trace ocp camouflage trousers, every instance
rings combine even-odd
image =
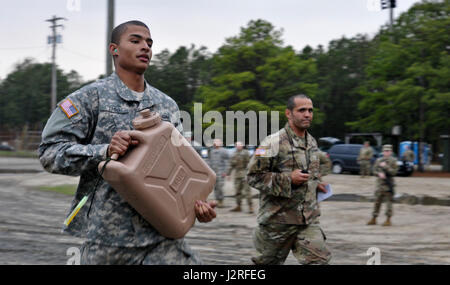
[[[384,201],[386,201],[386,210],[385,212],[386,216],[391,217],[393,214],[393,205],[392,207],[393,201],[393,196],[391,192],[384,191],[380,190],[377,190],[375,194],[375,201],[373,213],[373,217],[377,217],[379,214],[380,209],[383,202]]]
[[[81,248],[81,258],[80,263],[83,265],[198,265],[202,263],[200,258],[197,254],[193,252],[184,240],[171,240],[167,239],[157,244],[144,247],[118,247],[101,244],[97,244],[90,242],[85,242]]]
[[[370,176],[371,174],[371,164],[369,160],[361,160],[360,163],[360,175],[363,176]]]
[[[260,224],[255,230],[253,234],[253,240],[255,248],[259,255],[251,260],[257,265],[280,265],[284,263],[291,249],[294,256],[300,264],[328,264],[331,259],[331,253],[325,242],[326,236],[318,224],[302,225],[269,224],[264,225]]]
[[[241,205],[242,200],[245,198],[247,199],[248,206],[252,206],[253,204],[251,195],[251,191],[250,187],[246,181],[247,180],[243,177],[237,177],[234,182],[234,186],[236,191],[236,199],[237,205]]]

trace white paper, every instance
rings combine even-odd
[[[328,191],[325,193],[321,191],[318,191],[317,201],[320,202],[332,196],[333,194],[332,189],[330,184],[327,184],[325,187],[325,189]]]

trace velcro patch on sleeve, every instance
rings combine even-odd
[[[264,148],[257,148],[254,153],[255,156],[265,156],[266,154],[266,149]]]
[[[69,119],[78,113],[80,112],[78,110],[70,99],[65,99],[59,106]]]

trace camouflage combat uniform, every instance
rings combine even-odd
[[[391,217],[393,214],[392,204],[393,200],[393,193],[389,191],[389,187],[386,183],[386,180],[378,177],[378,173],[383,172],[383,170],[387,172],[391,175],[392,186],[394,186],[394,180],[393,176],[395,176],[398,170],[397,161],[394,157],[391,156],[387,157],[381,157],[377,159],[374,165],[374,175],[377,175],[376,182],[375,203],[373,213],[373,217],[377,217],[379,213],[382,202],[386,200],[387,205],[386,206],[386,211],[385,213],[387,217]],[[387,164],[382,168],[379,163],[384,162]]]
[[[239,151],[237,150],[230,160],[230,165],[227,172],[227,175],[231,175],[231,171],[235,170],[234,177],[234,186],[236,190],[236,203],[240,206],[243,198],[246,198],[249,207],[252,208],[253,205],[250,188],[245,178],[247,168],[250,158],[248,151],[244,149]]]
[[[359,162],[360,166],[360,174],[362,177],[371,175],[371,160],[373,156],[373,151],[371,147],[370,146],[368,147],[361,147],[359,155],[357,161]]]
[[[139,111],[148,108],[159,113],[163,120],[170,121],[181,133],[182,127],[179,118],[179,110],[177,104],[168,96],[146,83],[146,87],[140,100],[136,96],[120,79],[115,72],[108,77],[88,85],[76,91],[60,102],[48,121],[42,135],[42,141],[38,150],[41,164],[48,172],[81,177],[69,214],[85,195],[92,192],[98,177],[97,165],[107,158],[107,148],[115,132],[133,129],[132,120],[137,116]],[[82,262],[86,264],[177,264],[200,263],[199,258],[190,249],[183,239],[173,240],[163,237],[112,188],[102,179],[97,188],[94,200],[92,193],[86,204],[68,227],[62,230],[74,236],[86,238],[86,242],[82,247]],[[72,111],[63,109],[62,104],[70,106]],[[93,207],[87,215],[90,205]]]
[[[409,162],[414,162],[415,158],[415,155],[413,151],[409,149],[405,151],[402,156],[403,160]]]
[[[315,139],[307,133],[307,139],[298,137],[286,123],[286,127],[265,139],[257,149],[248,166],[247,178],[249,185],[260,191],[260,206],[257,219],[259,226],[255,229],[253,237],[255,247],[259,255],[251,260],[256,264],[283,264],[291,249],[294,255],[301,264],[327,264],[331,258],[331,253],[325,243],[326,238],[319,224],[320,209],[317,200],[316,188],[320,181],[320,154]],[[290,175],[293,170],[298,168],[308,170],[310,177],[307,182],[297,186],[292,184]],[[292,139],[293,144],[291,147],[287,131]]]
[[[226,174],[227,166],[229,157],[227,151],[221,147],[217,148],[213,147],[210,152],[208,161],[209,165],[214,171],[216,174],[216,183],[214,189],[215,199],[219,201],[223,201],[224,197],[223,190],[224,183],[224,179],[223,175]]]
[[[317,155],[319,159],[320,168],[319,175],[320,173],[320,178],[329,174],[330,172],[331,174],[332,163],[326,152],[324,152],[319,150],[317,154]]]

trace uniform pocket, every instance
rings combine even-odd
[[[103,129],[104,133],[108,135],[112,136],[115,132],[125,130],[129,130],[133,129],[132,124],[132,120],[135,118],[136,112],[135,110],[111,106],[106,107],[100,110],[98,126]]]

